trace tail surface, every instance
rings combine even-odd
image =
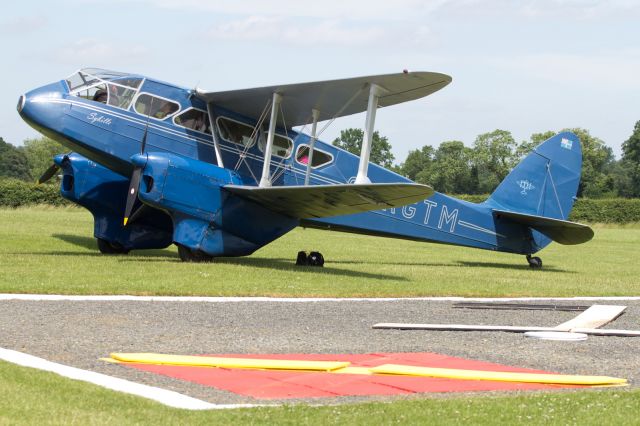
[[[491,195],[488,202],[498,209],[558,219],[567,220],[574,203],[581,175],[582,157],[581,145],[577,136],[569,132],[562,132],[545,141],[539,145],[515,167]]]
[[[492,208],[494,214],[498,219],[517,223],[531,228],[534,252],[544,247],[552,240],[562,244],[579,244],[590,240],[593,236],[593,231],[588,226],[567,221],[575,200],[581,175],[582,159],[581,145],[577,136],[570,132],[562,132],[541,143],[511,171],[485,203]]]

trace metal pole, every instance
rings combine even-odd
[[[207,107],[208,115],[210,123],[210,129],[217,159],[217,165],[222,168],[224,168],[224,166],[216,130],[217,127],[214,119],[215,119],[213,112],[212,104],[207,102]]]
[[[275,130],[277,119],[277,114],[282,97],[280,94],[274,92],[273,95],[272,107],[267,140],[264,153],[264,159],[262,175],[259,185],[261,187],[271,187],[270,172],[270,166],[273,143],[275,135]]]
[[[380,92],[380,87],[374,84],[371,84],[370,88],[363,140],[357,177],[356,176],[355,184],[363,184],[372,183],[368,177],[368,167],[374,130],[375,118]]]
[[[317,124],[319,117],[320,111],[316,109],[312,109],[312,113],[313,121],[311,133],[311,139],[309,145],[308,161],[307,166],[304,185],[306,186],[309,184],[310,174],[312,163],[314,150],[314,146],[317,138],[316,129],[317,131]]]

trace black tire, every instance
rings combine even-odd
[[[529,264],[530,268],[535,269],[541,269],[542,267],[542,261],[540,257],[535,257],[527,256],[527,260]]]
[[[298,266],[307,266],[308,264],[308,260],[307,255],[305,251],[299,251],[297,255],[296,264]]]
[[[124,255],[128,254],[130,250],[125,248],[118,243],[114,242],[110,242],[104,239],[97,238],[97,243],[99,250],[102,254],[110,254],[108,255],[120,254]]]
[[[324,264],[324,259],[323,255],[319,252],[310,252],[310,253],[307,259],[309,265],[312,266],[322,267]]]
[[[193,250],[185,246],[181,245],[177,245],[178,249],[178,253],[180,258],[183,262],[192,262],[197,263],[208,262],[212,262],[214,258],[206,253],[200,250]]]

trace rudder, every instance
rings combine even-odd
[[[562,132],[548,139],[540,144],[515,167],[499,185],[486,202],[493,208],[558,219],[567,220],[575,200],[581,175],[582,159],[581,145],[578,137],[570,132]]]

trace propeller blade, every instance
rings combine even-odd
[[[128,192],[127,197],[125,212],[123,223],[125,227],[129,221],[129,219],[133,219],[132,215],[132,211],[136,201],[137,197],[137,192],[139,188],[139,185],[142,172],[141,168],[137,167],[134,170],[132,175]],[[148,129],[148,120],[143,134],[143,137],[141,143],[141,154],[144,154],[146,144]],[[153,99],[151,100],[151,107],[153,103]]]
[[[39,184],[41,184],[51,179],[57,172],[60,168],[57,164],[54,163],[41,175],[37,182]]]
[[[133,172],[127,197],[124,221],[123,225],[126,226],[131,216],[132,210],[134,206],[135,202],[137,198],[137,194],[142,173],[142,168],[136,168]]]
[[[144,152],[146,144],[148,128],[148,122],[144,132],[141,144],[141,154],[144,154]]]

